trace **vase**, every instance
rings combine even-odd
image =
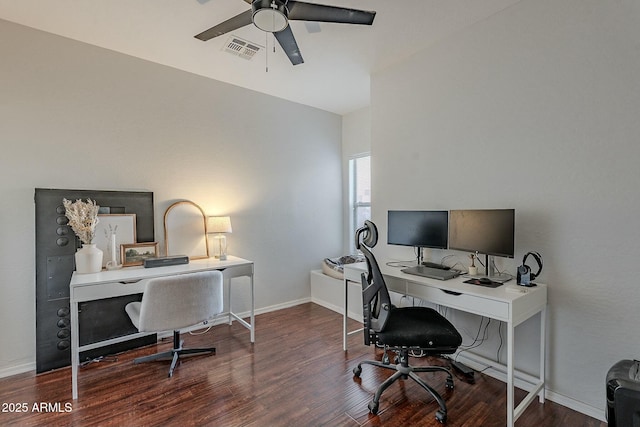
[[[83,244],[81,249],[78,250],[75,254],[76,272],[80,274],[101,272],[102,266],[103,251],[96,246],[96,244]]]

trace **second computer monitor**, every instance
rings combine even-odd
[[[448,245],[448,211],[408,211],[390,210],[388,213],[388,244],[393,245],[413,246],[419,248],[429,248],[446,249]]]
[[[473,252],[493,256],[513,258],[515,254],[515,209],[487,209],[485,210],[451,210],[449,228],[449,249]]]

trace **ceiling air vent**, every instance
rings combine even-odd
[[[255,43],[250,42],[233,35],[227,39],[227,40],[223,49],[225,51],[232,54],[240,57],[247,60],[251,60],[263,47]]]

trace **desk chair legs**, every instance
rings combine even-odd
[[[181,355],[194,355],[210,353],[208,354],[215,354],[216,350],[215,347],[205,348],[199,348],[187,349],[183,348],[184,341],[180,339],[180,331],[174,331],[173,340],[173,347],[171,350],[134,359],[134,364],[144,363],[151,361],[171,359],[172,360],[169,371],[168,377],[172,377],[174,370]]]
[[[440,395],[437,391],[424,382],[415,372],[444,372],[447,374],[446,387],[450,389],[454,389],[453,377],[449,369],[442,366],[423,366],[413,367],[408,364],[409,350],[404,348],[399,350],[399,364],[392,364],[370,360],[360,362],[353,370],[354,377],[360,377],[362,370],[362,365],[365,364],[397,371],[393,375],[383,382],[377,389],[373,399],[368,406],[371,413],[375,415],[378,411],[380,398],[383,392],[393,383],[399,379],[411,378],[434,397],[440,408],[436,413],[436,419],[441,423],[446,423],[447,411],[444,399]]]

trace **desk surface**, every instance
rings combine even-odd
[[[98,273],[82,274],[78,274],[74,271],[70,284],[70,288],[93,285],[103,283],[116,282],[137,279],[143,279],[210,270],[223,270],[229,267],[235,267],[243,265],[252,265],[252,261],[247,260],[229,255],[227,260],[221,261],[219,259],[211,258],[192,260],[187,264],[149,268],[145,268],[142,266],[126,267],[116,270],[104,270]]]
[[[537,286],[528,288],[522,287],[525,293],[512,292],[508,290],[509,283],[494,288],[465,283],[463,282],[469,278],[463,276],[459,276],[455,278],[447,280],[439,280],[405,273],[399,268],[381,264],[379,266],[383,275],[419,284],[427,285],[431,287],[442,289],[443,291],[454,292],[506,302],[510,304],[529,295],[544,293],[546,303],[546,295],[547,285],[543,284],[537,284]],[[367,270],[366,263],[356,263],[344,265],[345,276],[347,279],[360,282],[360,274]]]

